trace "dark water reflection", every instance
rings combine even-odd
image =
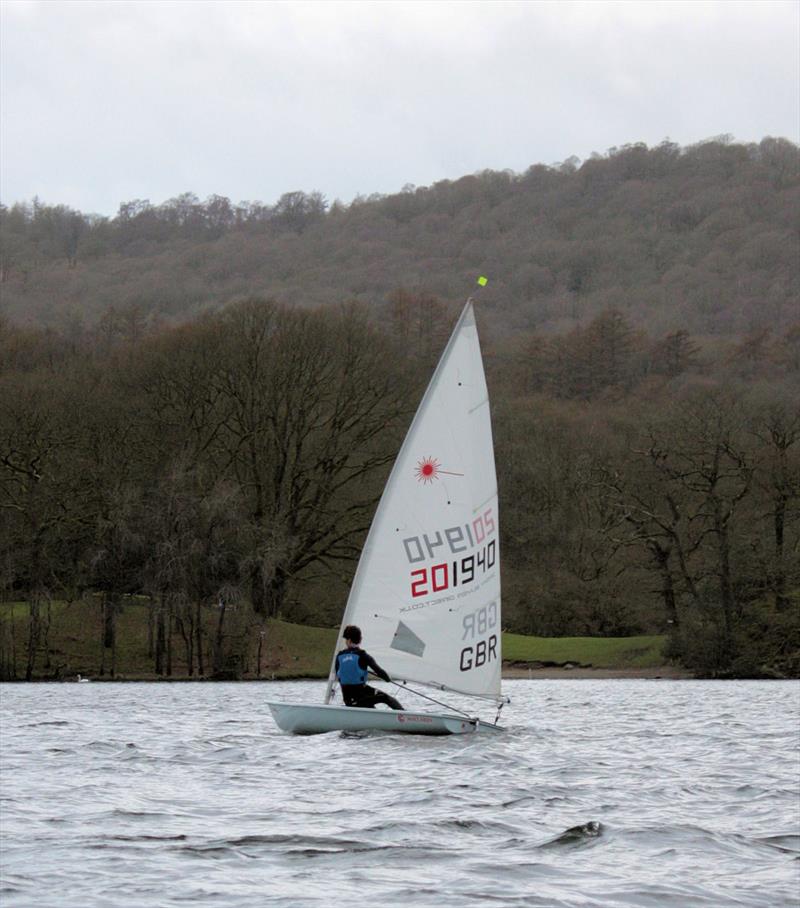
[[[575,680],[520,682],[505,685],[513,701],[506,714],[507,735],[444,738],[329,735],[298,739],[278,733],[262,703],[267,698],[320,701],[321,683],[0,685],[0,903],[4,906],[253,906],[327,906],[342,901],[394,906],[707,906],[798,906],[800,900],[800,683]]]

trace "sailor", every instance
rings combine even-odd
[[[343,635],[347,647],[337,654],[335,662],[336,675],[340,683],[344,702],[348,706],[374,708],[376,704],[383,703],[396,710],[403,710],[401,704],[391,696],[366,684],[368,669],[385,681],[392,681],[386,671],[380,667],[370,655],[360,648],[362,637],[361,629],[356,626],[350,625],[344,629]]]

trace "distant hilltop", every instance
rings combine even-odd
[[[787,139],[767,138],[757,144],[739,144],[721,137],[685,149],[667,141],[649,149],[645,144],[628,145],[582,162],[574,158],[555,166],[535,165],[523,173],[487,171],[388,196],[374,195],[331,205],[320,192],[287,192],[273,206],[212,196],[202,202],[189,192],[156,206],[145,200],[125,201],[114,218],[100,217],[37,201],[0,208],[2,314],[18,323],[74,330],[77,324],[94,324],[111,311],[151,320],[184,321],[238,299],[256,296],[303,308],[359,300],[379,310],[397,290],[429,294],[447,303],[462,300],[479,273],[493,277],[481,297],[496,336],[524,331],[560,332],[614,307],[635,325],[659,335],[680,329],[699,335],[740,336],[758,329],[786,330],[798,316],[798,239],[793,226],[800,186],[800,149]]]

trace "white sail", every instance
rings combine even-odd
[[[420,682],[472,695],[500,699],[501,671],[501,611],[497,488],[488,397],[472,303],[467,302],[424,396],[396,460],[362,552],[341,627],[354,623],[361,628],[365,648],[395,680]]]

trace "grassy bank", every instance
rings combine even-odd
[[[583,638],[579,637],[547,638],[525,636],[513,634],[503,634],[503,656],[505,662],[536,663],[545,666],[562,666],[567,664],[588,667],[608,669],[642,669],[662,666],[665,662],[663,651],[666,638],[662,636],[641,636],[618,638]]]
[[[40,607],[33,679],[72,678],[78,674],[94,678],[114,678],[126,680],[148,680],[164,677],[174,680],[213,676],[215,664],[224,670],[226,677],[279,678],[327,676],[337,630],[296,625],[280,621],[255,620],[250,610],[227,607],[221,636],[219,632],[220,613],[216,608],[207,607],[201,616],[202,659],[198,659],[196,615],[175,610],[166,615],[164,622],[166,639],[159,675],[156,655],[158,628],[157,608],[143,597],[127,597],[115,613],[114,648],[104,645],[105,612],[99,596],[67,603],[56,601]],[[4,679],[25,679],[31,621],[27,602],[0,603],[0,667]],[[191,670],[189,664],[190,648],[187,638],[191,638]]]
[[[146,599],[126,598],[115,617],[115,647],[104,647],[104,611],[100,598],[89,598],[70,603],[54,602],[41,607],[33,679],[72,679],[78,674],[94,678],[156,679],[154,606]],[[228,676],[274,679],[327,676],[337,629],[303,626],[280,621],[255,621],[248,609],[227,611],[222,637],[218,636],[219,612],[210,607],[202,614],[203,677],[211,676],[215,662],[228,668]],[[569,665],[616,670],[644,669],[663,665],[663,636],[645,636],[625,638],[542,638],[503,634],[504,661],[521,665],[558,666]],[[4,679],[25,678],[31,622],[27,603],[0,603],[0,665]],[[192,672],[190,676],[187,617],[175,613],[167,620],[167,652],[162,658],[162,676],[176,680],[199,676],[195,628],[193,639]],[[216,658],[220,645],[225,649],[224,659]]]

